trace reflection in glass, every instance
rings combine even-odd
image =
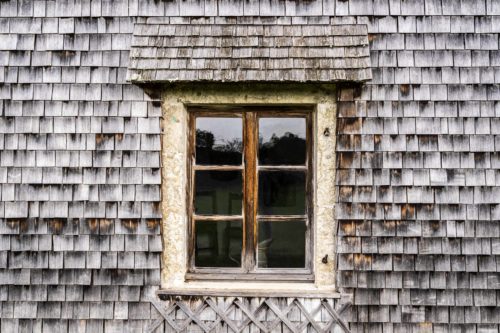
[[[299,171],[260,171],[259,174],[258,194],[259,206],[258,211],[260,215],[300,215],[305,214],[306,195],[305,190],[305,180],[306,182],[305,172]]]
[[[199,165],[241,165],[242,161],[242,120],[239,118],[201,117],[200,117],[196,119],[196,163]]]
[[[195,227],[196,242],[195,251],[195,267],[241,267],[242,233],[242,225],[241,221],[197,221]]]
[[[306,226],[304,221],[283,221],[277,222],[259,221],[258,240],[258,268],[305,268],[305,246]]]
[[[195,213],[202,215],[241,215],[242,211],[242,178],[241,171],[196,171],[195,176],[195,197],[194,199]]]
[[[306,160],[306,118],[259,118],[259,165],[304,165]]]

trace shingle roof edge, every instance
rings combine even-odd
[[[131,46],[129,66],[127,73],[127,81],[134,83],[183,82],[200,81],[225,82],[360,82],[369,81],[372,77],[367,27],[363,24],[350,24],[342,25],[320,24],[313,25],[295,24],[288,25],[238,24],[166,24],[148,20],[144,23],[136,23]]]

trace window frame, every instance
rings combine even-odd
[[[163,217],[161,225],[162,243],[160,282],[160,290],[172,293],[178,292],[196,295],[201,291],[219,292],[223,291],[240,292],[244,291],[267,294],[286,291],[300,296],[304,293],[325,293],[338,295],[336,287],[337,267],[337,216],[342,213],[336,210],[337,194],[336,180],[337,174],[336,131],[339,94],[338,88],[335,84],[297,83],[218,83],[205,82],[197,84],[172,83],[157,89],[162,89],[161,96],[162,113],[161,126],[161,204],[159,208]],[[221,106],[230,106],[236,108],[241,105],[268,106],[303,106],[313,108],[314,160],[314,252],[313,263],[314,281],[256,280],[191,280],[187,278],[188,257],[187,253],[188,235],[188,218],[186,212],[188,145],[188,107],[193,106]]]
[[[188,115],[187,124],[187,150],[187,184],[186,189],[187,229],[187,265],[186,280],[239,280],[314,281],[314,218],[314,123],[314,105],[305,104],[292,106],[282,105],[188,105],[186,109]],[[241,219],[243,232],[242,244],[242,264],[240,268],[208,267],[195,267],[195,236],[194,227],[195,223],[194,202],[194,176],[196,170],[241,170],[243,182],[242,187],[243,194],[242,215],[235,219]],[[258,268],[257,262],[258,240],[256,234],[259,220],[276,220],[287,218],[283,216],[274,216],[270,218],[263,218],[257,214],[258,202],[258,173],[265,170],[304,170],[306,174],[306,211],[304,215],[293,217],[306,221],[305,260],[305,268]],[[306,122],[306,160],[304,166],[258,166],[258,127],[260,118],[282,118],[284,117],[304,118]],[[242,164],[238,166],[198,166],[195,161],[196,141],[196,117],[236,117],[242,119],[242,137],[243,141]],[[218,217],[204,216],[204,220],[222,220]]]

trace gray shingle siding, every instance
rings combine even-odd
[[[0,3],[1,28],[0,39],[0,87],[2,102],[0,116],[0,328],[0,332],[35,331],[80,331],[95,332],[104,331],[141,330],[154,315],[146,296],[154,291],[160,283],[160,256],[161,248],[158,205],[151,209],[151,203],[158,203],[160,178],[159,165],[159,109],[141,89],[125,82],[131,34],[136,17],[123,11],[111,11],[110,2],[92,1],[9,1]],[[113,7],[128,9],[127,2],[114,1]]]
[[[162,21],[158,18],[150,18],[144,23],[136,23],[131,46],[131,54],[127,78],[134,83],[154,82],[205,81],[225,82],[262,81],[325,82],[352,81],[365,81],[371,79],[370,60],[366,24],[346,24],[340,25],[330,24],[329,17],[324,17],[311,24],[278,18],[268,18],[264,23],[261,17],[246,17],[234,19],[228,19],[223,23],[213,17],[191,19],[181,24],[175,23],[177,18],[166,17]]]
[[[274,20],[282,25],[299,24],[312,28],[317,24],[367,24],[373,80],[359,88],[344,87],[339,94],[337,154],[338,283],[343,291],[354,293],[354,307],[349,319],[354,332],[498,332],[500,324],[500,134],[500,54],[499,49],[500,2],[496,0],[423,0],[223,1],[84,0],[24,1],[0,1],[0,332],[139,331],[159,315],[146,298],[160,284],[160,214],[158,210],[160,187],[160,108],[143,90],[126,82],[134,24],[168,16],[175,25],[195,22],[205,15],[219,25]]]
[[[496,127],[499,101],[498,52],[498,5],[496,1],[464,1],[458,2],[434,1],[392,1],[387,3],[391,16],[357,17],[367,22],[369,30],[373,80],[359,90],[346,89],[340,97],[338,137],[338,178],[339,202],[336,210],[339,221],[339,285],[354,293],[354,308],[351,326],[353,330],[370,332],[451,331],[498,332],[500,322],[498,257],[500,196],[498,192],[498,170],[499,150]],[[348,1],[350,6],[361,1]]]

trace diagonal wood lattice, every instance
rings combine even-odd
[[[281,297],[231,297],[209,296],[169,296],[162,299],[155,297],[150,300],[162,317],[154,321],[147,327],[147,332],[159,332],[159,327],[165,322],[165,332],[198,332],[202,333],[217,332],[229,332],[233,333],[248,332],[290,332],[294,333],[309,332],[325,333],[330,332],[350,332],[348,326],[340,316],[349,308],[349,304],[344,304],[335,310],[337,299],[315,298]]]

